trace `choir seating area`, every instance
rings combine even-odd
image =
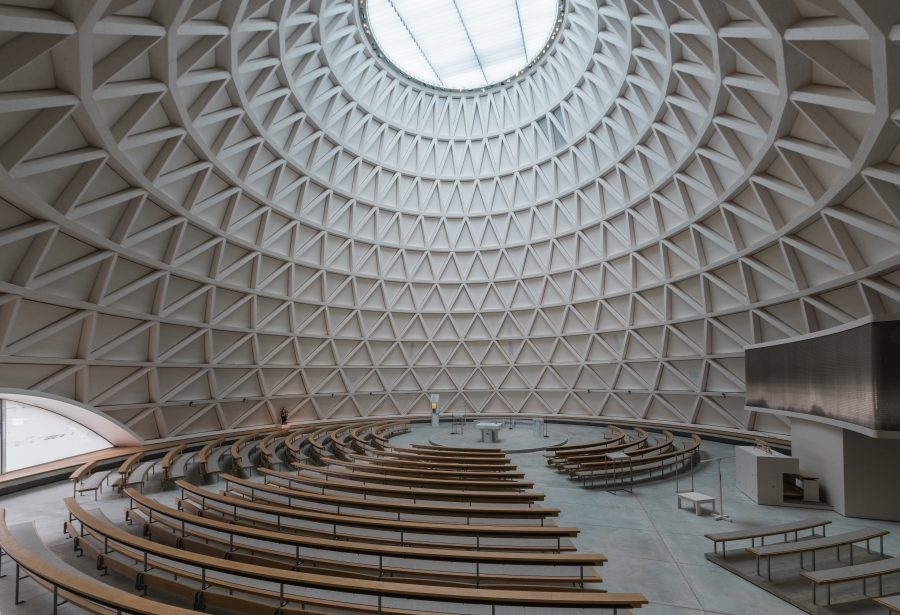
[[[492,613],[536,609],[540,612],[631,612],[648,603],[639,590],[613,593],[602,588],[601,567],[609,563],[606,555],[576,550],[577,527],[557,523],[560,509],[542,504],[544,497],[501,449],[475,450],[424,445],[394,446],[390,438],[411,430],[410,421],[365,421],[320,427],[255,431],[226,442],[221,439],[193,443],[194,452],[182,444],[148,459],[142,450],[130,456],[112,473],[95,471],[95,460],[73,472],[74,494],[60,500],[60,522],[73,552],[91,562],[91,575],[62,561],[44,544],[33,523],[0,524],[0,545],[5,553],[7,570],[15,569],[15,605],[26,583],[35,583],[52,595],[52,608],[67,603],[93,613],[124,612],[179,613],[186,609],[246,613],[361,613],[401,615],[460,612],[458,608],[489,608]],[[166,503],[144,491],[144,485],[159,469],[161,489],[174,488],[174,501]],[[111,519],[119,516],[83,505],[100,497],[120,502],[122,522]],[[196,464],[198,482],[185,480],[189,465]],[[102,480],[111,486],[100,496],[92,487]],[[121,590],[114,582],[127,582],[130,591]]]

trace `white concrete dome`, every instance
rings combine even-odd
[[[744,411],[743,346],[816,331],[874,314],[900,311],[900,112],[900,3],[733,0],[566,0],[561,28],[544,55],[518,76],[480,91],[453,92],[415,82],[378,57],[356,1],[244,0],[33,2],[0,5],[0,371],[0,388],[51,395],[97,410],[145,441],[272,424],[283,406],[298,420],[426,414],[428,393],[440,393],[442,411],[577,416],[779,434],[790,432],[781,417]]]

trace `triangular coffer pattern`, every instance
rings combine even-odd
[[[756,0],[568,0],[562,33],[540,63],[513,83],[455,96],[414,85],[382,64],[361,35],[358,8],[348,0],[57,1],[53,9],[0,5],[0,266],[0,387],[50,393],[91,405],[148,440],[270,424],[285,405],[295,421],[427,413],[426,393],[440,392],[444,411],[592,416],[782,434],[790,429],[778,417],[744,411],[743,346],[798,335],[900,308],[900,103],[893,94],[900,71],[900,6],[887,2],[769,3]]]

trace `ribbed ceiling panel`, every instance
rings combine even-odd
[[[149,440],[271,424],[285,405],[297,420],[427,414],[426,393],[440,393],[444,410],[601,417],[774,433],[790,430],[779,418],[744,411],[743,346],[832,327],[871,314],[900,311],[900,168],[898,112],[900,5],[892,2],[766,3],[755,0],[569,0],[559,37],[534,68],[487,92],[455,94],[414,84],[376,57],[353,1],[56,2],[53,8],[1,6],[0,97],[0,386],[53,394],[92,406]]]

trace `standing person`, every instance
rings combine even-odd
[[[288,414],[287,409],[283,407],[280,414],[281,418],[281,425],[284,429],[287,425]]]

